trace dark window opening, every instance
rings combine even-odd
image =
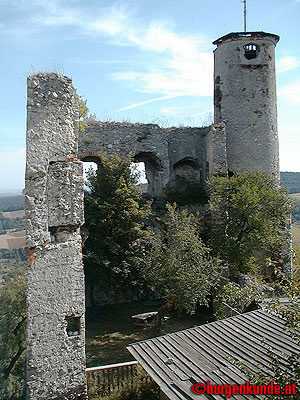
[[[248,60],[256,58],[258,54],[259,50],[259,46],[253,43],[248,43],[250,44],[244,45],[245,55],[246,59],[248,59]]]
[[[66,331],[68,336],[78,336],[80,333],[80,317],[70,316],[66,316],[65,321],[66,319],[67,325]]]

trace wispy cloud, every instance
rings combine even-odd
[[[295,57],[291,56],[287,56],[282,58],[278,61],[276,66],[277,74],[285,73],[286,72],[296,68],[299,67],[300,63],[298,59]]]
[[[118,112],[119,112],[127,110],[141,106],[151,103],[159,101],[161,101],[169,99],[176,97],[179,97],[176,95],[167,95],[169,96],[164,96],[147,100],[142,102],[137,103],[126,106],[115,111]]]
[[[279,87],[278,94],[278,95],[287,101],[288,101],[297,105],[299,104],[300,106],[300,81],[296,81],[294,82],[280,88]]]
[[[193,35],[182,34],[176,33],[171,24],[164,20],[148,22],[144,19],[139,19],[124,7],[116,6],[97,8],[82,7],[81,2],[74,2],[68,7],[58,0],[45,1],[41,0],[33,0],[29,2],[12,0],[12,7],[21,10],[24,16],[24,9],[30,18],[9,28],[11,33],[14,28],[17,36],[35,33],[38,29],[45,30],[55,27],[69,26],[68,36],[73,31],[85,34],[92,40],[105,40],[113,46],[120,46],[135,47],[141,54],[140,60],[136,63],[134,68],[126,70],[120,67],[118,72],[112,73],[110,77],[121,82],[135,91],[151,94],[157,96],[151,101],[142,102],[122,107],[120,110],[126,110],[154,101],[158,101],[177,96],[211,96],[213,87],[213,57],[208,39],[199,32]],[[9,0],[3,0],[3,2],[9,3]]]

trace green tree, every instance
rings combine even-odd
[[[208,305],[209,297],[218,283],[220,277],[221,265],[218,259],[211,257],[209,248],[203,242],[199,236],[198,230],[197,219],[195,215],[190,214],[185,210],[181,212],[176,211],[176,204],[173,205],[167,204],[167,211],[165,216],[161,220],[161,229],[156,231],[149,227],[148,231],[147,244],[139,265],[140,272],[149,286],[163,298],[165,302],[159,313],[158,320],[158,325],[165,309],[171,306],[188,313],[194,313],[197,305]]]
[[[111,159],[101,157],[100,163],[97,172],[90,170],[87,185],[89,189],[85,194],[85,220],[89,235],[84,248],[84,261],[86,280],[90,287],[90,296],[92,304],[95,282],[102,284],[103,290],[112,289],[118,290],[122,287],[125,292],[130,287],[132,289],[138,278],[136,270],[133,265],[133,259],[141,250],[140,239],[143,235],[141,220],[148,215],[150,205],[141,203],[142,197],[138,182],[138,174],[130,168],[133,161],[129,158],[122,160],[116,156]]]
[[[215,315],[217,319],[221,319],[238,313],[243,313],[246,307],[254,300],[259,298],[259,294],[257,290],[248,286],[242,287],[238,284],[234,282],[228,282],[221,288],[215,299],[215,306],[216,310]]]
[[[266,172],[246,172],[242,174],[237,174],[230,178],[220,177],[214,177],[208,181],[210,196],[209,206],[212,215],[213,223],[211,238],[212,247],[218,256],[228,263],[232,277],[239,271],[247,271],[253,260],[262,255],[262,251],[266,251],[266,257],[275,254],[280,247],[285,224],[290,211],[290,201],[285,189],[279,187],[275,179]]]
[[[24,274],[18,271],[12,278],[8,278],[4,285],[0,289],[0,341],[1,345],[0,350],[0,398],[4,400],[19,399],[21,396],[24,379],[24,361],[26,345],[25,340],[26,310],[26,298],[25,294],[26,288]]]
[[[75,101],[77,102],[79,110],[79,129],[80,131],[84,131],[89,121],[97,121],[97,118],[95,114],[91,114],[89,109],[87,105],[87,100],[82,97],[84,96],[79,96],[76,92],[75,97]]]

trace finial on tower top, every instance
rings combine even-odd
[[[241,0],[242,3],[244,3],[244,32],[247,32],[247,0]]]

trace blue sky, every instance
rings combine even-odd
[[[212,119],[213,46],[211,42],[221,36],[230,32],[243,30],[243,6],[239,0],[132,0],[124,1],[102,0],[0,0],[0,67],[1,85],[0,108],[0,190],[23,189],[24,173],[26,109],[26,75],[38,71],[57,71],[71,77],[80,94],[86,98],[91,111],[103,120],[126,120],[159,123],[163,126],[177,124],[201,126]],[[248,0],[248,31],[264,31],[279,34],[281,39],[277,46],[277,82],[281,171],[300,171],[300,125],[299,121],[300,101],[300,0]]]

